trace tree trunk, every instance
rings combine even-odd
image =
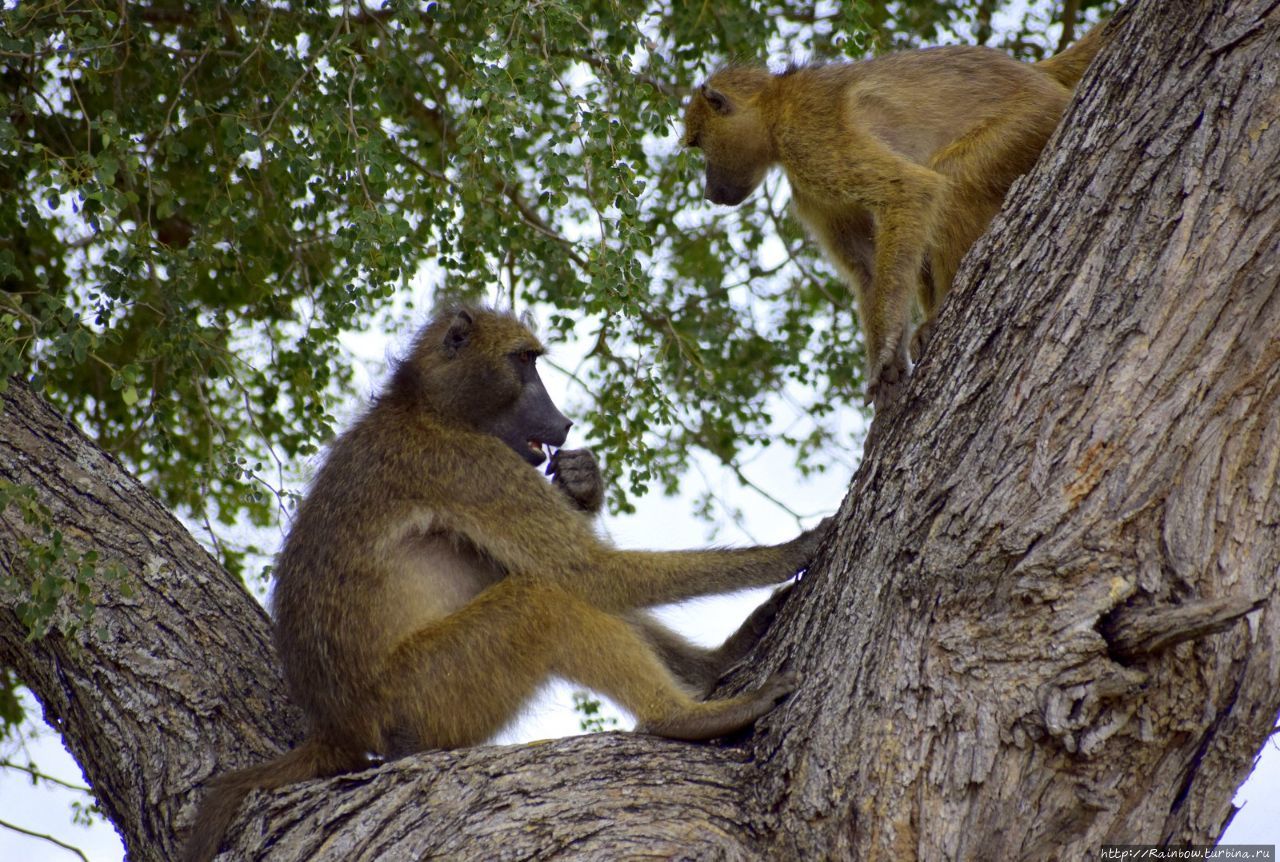
[[[1126,10],[1115,44],[1096,61],[1037,169],[1015,187],[1001,217],[970,256],[904,401],[877,418],[840,518],[840,540],[774,649],[806,674],[806,684],[769,725],[788,728],[752,746],[760,770],[752,805],[779,858],[1082,859],[1109,843],[1214,842],[1234,812],[1230,802],[1280,712],[1280,620],[1274,602],[1280,558],[1280,8],[1273,2],[1151,2]]]
[[[283,859],[586,857],[1080,859],[1104,843],[1213,842],[1231,815],[1231,799],[1280,712],[1280,623],[1274,605],[1280,550],[1280,10],[1273,0],[1141,0],[1126,12],[1115,42],[1092,68],[1059,134],[968,262],[905,396],[876,419],[835,536],[763,644],[754,680],[783,665],[804,675],[802,688],[746,737],[721,746],[689,745],[626,733],[424,754],[359,773],[254,796],[230,834],[239,856]],[[262,760],[297,740],[299,717],[285,702],[263,612],[123,470],[20,384],[11,385],[0,421],[0,478],[35,487],[70,545],[124,563],[136,584],[134,596],[103,595],[95,622],[73,640],[57,634],[28,644],[9,595],[0,596],[0,662],[14,666],[63,734],[135,859],[172,859],[202,782],[219,771]],[[0,527],[0,565],[20,576],[21,538],[33,529],[8,510]]]
[[[226,574],[177,521],[134,478],[26,387],[12,379],[0,412],[0,480],[35,488],[69,548],[98,551],[99,560],[120,562],[128,573],[128,591],[108,590],[94,597],[98,607],[89,625],[74,638],[56,632],[31,643],[15,611],[17,595],[0,590],[0,666],[10,666],[41,701],[47,722],[58,730],[89,781],[102,808],[121,833],[132,859],[174,860],[180,847],[174,830],[191,816],[192,786],[225,769],[263,760],[300,739],[301,716],[286,700],[265,612],[239,583]],[[45,540],[38,529],[20,520],[12,506],[0,514],[0,573],[30,579],[21,539]],[[61,616],[74,616],[67,603]]]

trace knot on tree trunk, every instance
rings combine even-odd
[[[1112,663],[1101,665],[1091,662],[1085,665],[1071,668],[1040,689],[1039,696],[1042,717],[1046,730],[1070,753],[1089,756],[1126,725],[1136,709],[1138,694],[1148,677],[1144,672]]]

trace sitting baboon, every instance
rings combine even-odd
[[[546,459],[545,446],[561,446],[571,425],[549,398],[535,367],[543,348],[528,327],[506,313],[459,307],[426,324],[367,412],[336,440],[299,508],[278,559],[272,600],[276,642],[292,697],[309,719],[308,736],[298,747],[273,761],[216,778],[188,840],[188,859],[210,858],[246,792],[364,767],[367,752],[391,758],[426,749],[477,745],[504,727],[547,678],[555,674],[609,696],[634,714],[643,732],[696,741],[744,729],[796,686],[794,675],[776,674],[756,690],[724,700],[701,701],[727,667],[744,656],[765,629],[783,596],[775,593],[720,650],[699,649],[655,622],[643,609],[684,598],[782,582],[810,563],[826,524],[779,546],[671,552],[620,551],[595,536],[589,516],[601,507],[603,485],[593,456],[584,450],[558,450],[551,461],[551,483],[534,469]]]

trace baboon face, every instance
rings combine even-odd
[[[539,465],[548,458],[543,446],[560,447],[565,441],[572,422],[557,409],[542,383],[535,363],[545,350],[528,327],[510,315],[484,309],[461,309],[437,319],[421,333],[408,361],[401,364],[407,387],[415,387],[436,414],[447,420],[499,438],[531,465]]]
[[[519,393],[513,402],[495,416],[487,430],[502,440],[529,463],[536,466],[546,460],[547,455],[543,448],[545,443],[557,448],[563,445],[572,422],[561,413],[551,399],[542,382],[536,367],[536,360],[541,350],[523,349],[507,355],[507,359],[519,382]]]
[[[751,92],[753,82],[736,82],[732,80],[738,69],[717,74],[692,97],[686,109],[684,146],[702,150],[706,160],[705,197],[714,203],[735,206],[743,202],[762,182],[773,159],[768,135]],[[746,85],[735,88],[735,83]]]

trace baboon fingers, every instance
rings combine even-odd
[[[931,337],[933,328],[933,320],[924,320],[916,328],[912,336],[910,355],[913,363],[918,363]]]
[[[757,692],[762,699],[769,699],[775,702],[794,692],[802,682],[802,677],[796,672],[780,672],[770,676]]]
[[[801,534],[798,540],[804,544],[806,551],[805,564],[812,561],[821,543],[832,528],[835,522],[833,516],[827,516],[817,525]],[[781,593],[790,589],[789,585],[775,592],[773,600]],[[785,594],[781,597],[785,600]]]
[[[894,399],[909,375],[909,361],[900,348],[901,335],[882,349],[868,377],[866,401],[879,409]]]
[[[597,459],[589,449],[560,449],[551,457],[546,471],[553,483],[580,508],[588,512],[596,512],[602,507],[604,493],[604,484]]]

